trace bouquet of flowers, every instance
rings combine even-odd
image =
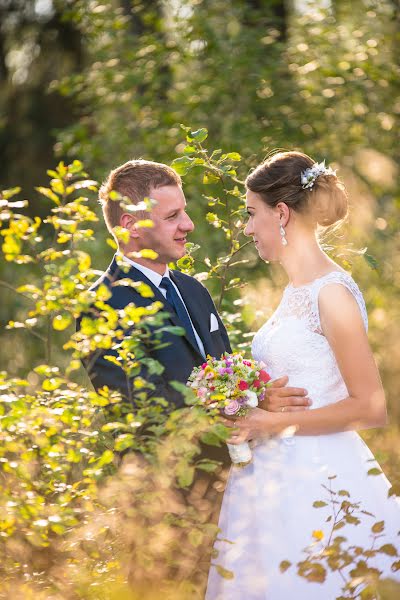
[[[229,418],[244,417],[251,408],[257,407],[259,402],[263,399],[270,380],[270,376],[259,363],[253,360],[246,360],[239,352],[230,354],[225,354],[218,360],[208,355],[207,361],[200,366],[193,369],[188,381],[188,386],[193,389],[201,405],[211,410],[219,409],[224,416]],[[249,444],[245,442],[237,445],[228,444],[229,453],[233,463],[243,465],[250,463],[252,456]]]

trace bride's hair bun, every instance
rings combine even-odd
[[[330,169],[325,169],[325,173],[313,177],[312,186],[305,187],[302,178],[305,172],[318,166],[316,162],[307,155],[300,152],[293,151],[276,153],[258,166],[249,175],[246,180],[246,185],[249,190],[260,195],[265,203],[274,208],[278,203],[283,202],[290,208],[298,212],[309,215],[315,223],[325,227],[338,223],[346,217],[348,209],[348,203],[347,194],[344,186],[337,178],[335,172]]]
[[[316,223],[322,226],[327,227],[335,224],[343,220],[347,216],[348,208],[348,198],[346,190],[343,184],[337,179],[336,175],[320,175],[317,179],[312,189],[309,193],[308,203],[310,212]]]

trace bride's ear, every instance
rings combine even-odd
[[[286,203],[282,202],[279,202],[275,207],[277,211],[280,223],[284,228],[290,220],[290,210]]]

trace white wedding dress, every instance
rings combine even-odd
[[[331,484],[333,491],[347,490],[351,498],[341,494],[338,499],[362,503],[360,508],[375,515],[362,514],[360,525],[347,524],[333,535],[346,537],[349,545],[359,545],[366,549],[371,547],[371,526],[378,521],[385,521],[384,536],[378,540],[377,546],[393,543],[400,553],[400,501],[394,496],[388,498],[389,483],[384,475],[367,475],[368,470],[379,467],[367,446],[355,431],[334,434],[311,436],[285,436],[253,442],[253,461],[245,467],[232,467],[223,500],[219,524],[221,532],[215,545],[218,554],[210,570],[206,600],[333,600],[342,595],[343,580],[338,572],[329,571],[324,583],[310,582],[297,574],[296,564],[307,557],[303,550],[313,542],[312,531],[323,530],[326,541],[332,528],[332,521],[325,522],[332,513],[328,492],[322,486]],[[355,296],[367,329],[367,313],[362,295],[352,278],[344,272],[334,271],[305,286],[295,288],[290,285],[285,289],[280,305],[273,315],[254,337],[252,348],[255,360],[264,362],[273,379],[288,374],[290,386],[304,387],[313,401],[310,410],[325,406],[345,398],[348,394],[333,353],[321,330],[317,297],[323,285],[342,284]],[[379,554],[368,563],[382,570],[384,576],[398,579],[398,573],[391,572],[391,564],[399,558]],[[216,564],[234,573],[234,578],[223,578],[216,568]],[[279,567],[282,560],[289,560],[293,566],[282,574]],[[318,500],[329,502],[327,506],[319,508],[312,506]]]

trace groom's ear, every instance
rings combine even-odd
[[[129,230],[130,234],[133,238],[138,238],[139,236],[138,228],[136,226],[136,220],[137,222],[136,216],[133,215],[128,213],[124,213],[121,215],[120,222],[120,226],[124,228],[125,229]]]

